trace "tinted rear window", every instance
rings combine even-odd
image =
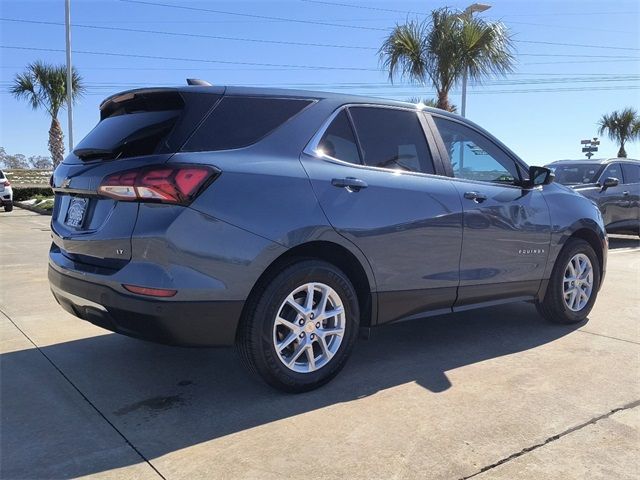
[[[82,158],[124,158],[143,155],[149,155],[157,152],[160,148],[163,141],[172,129],[179,115],[177,111],[155,111],[119,115],[106,118],[96,125],[94,129],[75,147],[74,152]]]
[[[235,149],[251,145],[273,131],[310,104],[311,100],[255,97],[231,97],[224,97],[184,146],[182,151],[209,151]]]
[[[356,133],[360,141],[364,163],[367,165],[384,168],[405,170],[426,173],[434,173],[434,166],[430,152],[416,112],[389,108],[365,107],[350,107]]]
[[[317,147],[323,154],[333,158],[348,162],[357,164],[361,163],[357,144],[346,110],[342,110],[332,122],[325,132]]]

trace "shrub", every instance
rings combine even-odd
[[[18,202],[28,200],[36,196],[49,197],[54,196],[52,189],[49,187],[19,187],[17,186],[13,188],[13,200]]]

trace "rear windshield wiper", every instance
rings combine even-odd
[[[109,158],[114,156],[116,152],[115,149],[95,148],[80,148],[73,151],[74,154],[83,160],[87,160],[97,158]]]

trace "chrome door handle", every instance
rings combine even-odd
[[[464,198],[467,199],[475,201],[476,203],[480,203],[486,200],[487,196],[486,195],[479,192],[473,191],[469,191],[471,192],[465,192],[464,194]]]

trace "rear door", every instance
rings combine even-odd
[[[461,207],[457,192],[449,179],[435,174],[443,174],[442,166],[431,153],[425,135],[423,119],[415,110],[374,106],[351,106],[337,111],[328,125],[312,141],[301,158],[322,208],[335,229],[359,248],[369,260],[376,279],[379,303],[378,322],[385,322],[431,310],[449,311],[454,302],[458,283],[458,263],[462,238]]]
[[[521,175],[521,171],[514,159],[502,147],[478,130],[456,120],[432,115],[453,170],[454,184],[462,201],[464,230],[460,267],[460,285],[456,307],[461,308],[471,304],[517,297],[529,298],[537,293],[544,273],[550,242],[550,215],[541,188],[527,189],[518,186]]]
[[[624,186],[623,195],[626,199],[628,203],[624,206],[627,210],[625,217],[626,221],[630,222],[631,226],[635,226],[637,229],[640,225],[640,165],[629,163],[623,163],[622,167],[624,179]]]

